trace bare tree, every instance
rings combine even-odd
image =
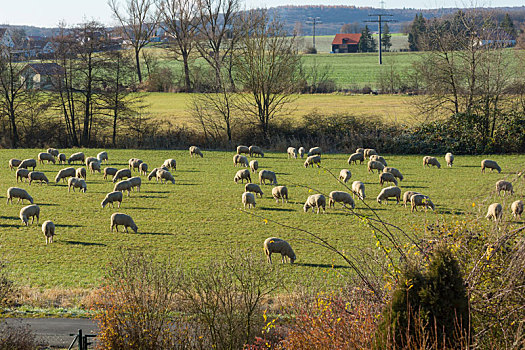
[[[121,25],[121,29],[124,37],[129,40],[134,50],[137,75],[140,84],[143,80],[140,65],[140,51],[148,44],[151,37],[156,30],[158,25],[158,14],[154,9],[154,0],[126,0],[125,8],[121,12],[118,0],[109,0],[108,3],[114,15]]]

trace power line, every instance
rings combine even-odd
[[[315,43],[316,29],[316,25],[318,24],[322,24],[322,22],[320,19],[320,17],[308,17],[306,23],[307,24],[312,24],[313,28],[313,47],[315,50]]]
[[[377,17],[377,20],[367,20],[364,22],[378,23],[379,43],[379,63],[381,66],[382,62],[382,23],[392,22],[396,22],[396,20],[388,20],[381,18],[384,17],[390,17],[394,16],[392,14],[382,13],[378,13],[376,14],[370,14],[367,16]]]

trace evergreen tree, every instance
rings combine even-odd
[[[408,37],[409,47],[411,51],[420,51],[420,39],[421,35],[425,32],[426,28],[426,23],[424,18],[422,14],[416,14],[415,18],[410,27],[410,31]]]
[[[389,51],[389,50],[392,45],[391,40],[391,36],[388,24],[386,23],[385,23],[382,30],[382,34],[381,43],[384,50],[385,51]]]
[[[366,27],[362,30],[360,39],[358,45],[358,51],[361,52],[374,52],[376,49],[376,43],[372,36],[372,34],[369,29],[368,26],[364,26]]]
[[[516,29],[515,28],[513,22],[508,13],[506,13],[504,18],[501,24],[501,27],[505,33],[506,32],[510,37],[510,39],[515,39],[517,35]]]

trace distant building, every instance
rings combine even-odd
[[[24,81],[26,89],[49,90],[53,89],[56,85],[57,81],[62,78],[65,72],[63,67],[55,63],[32,63],[25,66],[21,73],[21,78]]]
[[[0,47],[7,47],[12,48],[15,46],[10,34],[7,28],[0,28]]]
[[[340,33],[336,34],[332,42],[332,53],[350,53],[358,51],[358,44],[361,37],[361,33],[357,33],[345,34]]]

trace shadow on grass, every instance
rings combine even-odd
[[[292,209],[286,208],[266,207],[259,207],[260,210],[271,211],[277,211],[288,212],[292,212],[296,210]]]
[[[38,203],[39,206],[59,206],[58,204],[52,203]]]
[[[84,227],[83,225],[79,225],[67,224],[57,224],[54,226],[59,227],[64,227],[71,228],[80,227]]]
[[[144,195],[139,196],[142,198],[168,198],[168,196],[156,196]]]
[[[151,235],[166,236],[170,236],[175,234],[170,233],[166,233],[150,232],[139,232],[136,234],[141,235]]]
[[[428,186],[419,186],[411,185],[413,186],[408,185],[410,186],[403,186],[403,188],[417,189],[421,189],[428,188]]]
[[[19,220],[19,217],[13,216],[0,216],[0,219],[11,220]]]
[[[449,208],[441,208],[436,211],[439,214],[450,214],[459,215],[463,215],[466,213],[462,210]],[[428,209],[428,211],[431,211],[431,209]]]
[[[159,208],[149,207],[126,207],[125,209],[143,210],[154,210]],[[120,207],[123,208],[123,206]]]
[[[89,246],[106,246],[106,244],[90,242],[72,241],[66,240],[60,241],[71,245]]]
[[[0,224],[0,228],[18,228],[19,226],[20,225],[10,224]]]
[[[172,193],[169,191],[142,191],[142,193]]]
[[[294,265],[302,266],[306,267],[325,268],[344,269],[348,269],[351,267],[344,265],[338,265],[324,264],[320,264],[302,263],[295,263]]]

